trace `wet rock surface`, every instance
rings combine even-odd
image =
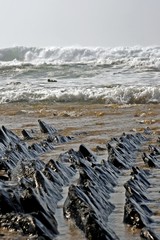
[[[149,148],[149,152],[148,154],[145,152],[144,152],[142,157],[144,162],[148,167],[155,168],[160,168],[160,148],[156,146],[150,145],[149,144],[148,150]]]
[[[74,136],[64,136],[60,135],[57,129],[41,120],[38,120],[39,130],[44,139],[40,141],[36,138],[36,131],[22,129],[22,139],[10,130],[2,126],[0,130],[0,227],[11,231],[15,231],[29,239],[55,239],[59,233],[56,215],[57,204],[63,197],[63,187],[68,185],[68,195],[63,206],[63,213],[66,220],[72,220],[75,225],[84,232],[86,238],[92,240],[116,240],[120,239],[108,223],[108,218],[115,208],[115,206],[110,200],[111,194],[114,194],[114,189],[117,185],[123,171],[127,170],[131,170],[131,178],[124,184],[126,201],[124,207],[124,223],[137,228],[142,229],[140,235],[142,239],[159,239],[154,228],[151,227],[154,225],[154,212],[149,205],[156,200],[150,198],[147,193],[148,189],[153,186],[149,179],[154,176],[150,170],[154,168],[159,169],[160,154],[160,150],[158,146],[150,145],[147,153],[143,152],[142,159],[147,167],[147,170],[136,166],[136,158],[142,145],[146,143],[151,133],[140,134],[140,133],[129,134],[124,133],[119,137],[112,138],[106,145],[108,152],[106,159],[99,159],[97,155],[83,144],[80,144],[77,151],[72,148],[66,152],[60,154],[58,159],[51,158],[48,162],[41,161],[41,156],[51,151],[54,157],[55,147],[60,144],[64,144],[75,140]],[[72,180],[78,172],[78,178],[75,184]]]
[[[147,229],[146,227],[142,229],[140,235],[142,239],[151,240],[159,240],[160,238],[156,233],[154,233],[152,229],[148,228]]]
[[[0,177],[0,227],[6,228],[11,231],[12,230],[20,232],[23,235],[33,236],[37,239],[53,239],[58,233],[58,229],[57,222],[55,218],[55,214],[57,203],[62,197],[62,186],[69,184],[70,178],[77,172],[74,168],[69,166],[65,166],[61,163],[52,159],[46,164],[39,159],[40,155],[52,150],[54,150],[54,145],[46,140],[38,143],[33,143],[30,145],[22,139],[17,136],[11,131],[2,126],[0,130],[0,171],[3,173]],[[58,132],[48,125],[43,123],[41,128],[45,126],[45,134],[53,134]],[[31,135],[27,131],[23,131],[23,135],[25,139],[32,139]]]
[[[119,138],[115,138],[110,141],[107,145],[108,151],[108,159],[101,162],[97,164],[95,162],[95,158],[90,152],[85,150],[84,146],[80,148],[78,152],[72,150],[65,154],[65,160],[71,161],[75,163],[79,169],[80,173],[79,181],[77,185],[72,185],[69,189],[68,196],[64,205],[64,214],[67,219],[74,219],[76,225],[84,232],[87,239],[120,239],[108,226],[108,218],[114,208],[113,204],[109,202],[110,193],[114,192],[114,188],[116,185],[122,169],[127,169],[134,165],[136,154],[140,146],[147,139],[140,134],[131,135],[133,134],[124,134]],[[83,151],[86,153],[85,155]]]
[[[133,167],[133,171],[131,173],[132,176],[130,180],[127,181],[124,185],[126,192],[126,200],[124,210],[124,223],[125,223],[137,228],[142,229],[140,235],[142,239],[145,239],[149,240],[151,239],[155,240],[160,239],[158,235],[156,234],[155,229],[155,222],[153,219],[155,214],[157,214],[150,208],[150,204],[151,206],[157,203],[158,203],[158,199],[154,199],[150,198],[148,193],[148,189],[152,188],[152,184],[150,182],[155,176],[154,177],[154,172],[152,172],[153,167],[154,168],[159,168],[159,162],[160,156],[159,147],[155,146],[149,146],[148,149],[150,153],[143,152],[142,157],[142,158],[144,162],[149,168],[146,170],[142,169],[144,168]]]

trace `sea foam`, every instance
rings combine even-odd
[[[31,102],[36,101],[64,102],[90,102],[99,103],[101,102],[109,104],[115,103],[116,104],[139,104],[156,103],[160,103],[160,88],[154,87],[149,87],[127,86],[117,86],[106,88],[108,87],[93,87],[83,88],[85,87],[77,88],[62,88],[56,89],[58,88],[50,89],[32,89],[31,87],[15,86],[16,87],[1,91],[0,98],[0,103],[10,102],[23,101],[27,101]]]
[[[96,47],[98,48],[84,47],[53,47],[47,48],[25,47],[14,47],[10,48],[0,49],[0,66],[14,66],[26,64],[38,65],[45,64],[54,64],[52,65],[61,64],[91,64],[104,65],[124,66],[132,68],[152,68],[160,70],[160,47],[142,47],[137,46],[133,47],[126,47],[106,48]]]
[[[0,49],[0,103],[20,101],[52,101],[65,102],[86,101],[125,104],[134,103],[160,103],[160,47],[142,47],[136,46],[132,47],[102,48],[100,47],[95,48],[87,47],[53,47],[47,48],[25,47],[17,47]]]

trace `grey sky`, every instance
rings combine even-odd
[[[106,47],[119,46],[126,46],[140,45],[144,46],[149,45],[160,45],[160,0],[0,0],[0,47],[6,47],[22,45],[25,46],[69,46],[73,45],[88,46],[102,46]]]

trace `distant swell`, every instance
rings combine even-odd
[[[17,88],[4,91],[3,89],[0,93],[0,103],[25,101],[29,102],[38,101],[63,102],[92,102],[96,103],[117,104],[141,104],[156,103],[160,103],[160,87],[152,87],[118,86],[114,87],[103,87],[95,88],[97,87],[87,88],[71,88],[47,89],[39,90],[28,88],[23,89],[23,87],[18,90]]]
[[[58,47],[42,48],[30,47],[14,47],[10,48],[0,49],[0,67],[9,66],[13,66],[29,64],[35,65],[48,64],[54,64],[52,65],[61,64],[93,64],[102,65],[117,66],[133,68],[143,68],[149,69],[160,70],[160,47],[126,47],[108,48],[104,48],[96,47],[98,48],[84,47]]]

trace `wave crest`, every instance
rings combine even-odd
[[[0,64],[3,65],[31,64],[36,65],[40,65],[45,63],[48,64],[72,64],[70,63],[79,64],[90,64],[118,66],[120,65],[123,66],[139,68],[152,68],[160,70],[160,47],[124,47],[108,48],[104,48],[96,47],[98,48],[84,47],[53,47],[47,48],[25,47],[14,47],[10,48],[0,49]]]
[[[22,86],[16,85],[15,87],[1,92],[0,99],[0,103],[24,101],[42,101],[65,102],[91,102],[98,103],[102,102],[108,104],[116,103],[117,104],[141,104],[156,103],[160,103],[160,87],[146,87],[124,86],[103,87],[95,88],[97,87],[87,88],[72,88],[46,89],[40,90],[33,89],[32,91],[29,86],[25,88]]]

